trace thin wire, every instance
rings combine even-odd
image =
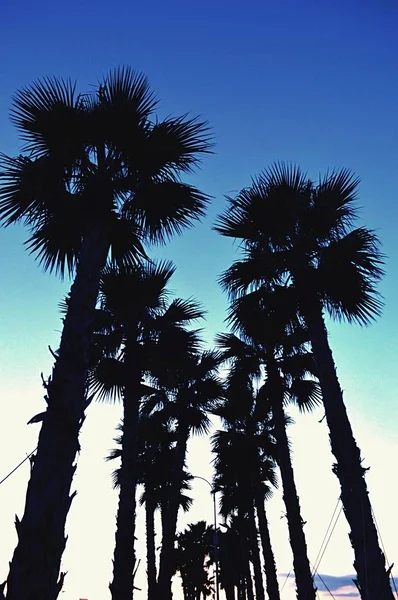
[[[342,504],[338,513],[333,526],[329,534],[329,536],[324,547],[321,555],[315,567],[313,567],[314,569],[313,575],[319,568],[321,562],[331,538],[343,509],[343,505]]]
[[[282,587],[281,589],[281,593],[280,591],[281,594],[289,577],[292,571],[292,569],[290,569],[290,570],[286,577]]]
[[[0,485],[6,481],[22,464],[32,456],[37,449],[37,447],[28,455],[9,473],[0,481]]]
[[[381,534],[375,514],[374,509],[373,511],[373,507],[371,504],[371,509],[376,528],[381,544],[385,558],[388,564],[389,564],[389,562],[385,548]],[[391,568],[390,574],[394,589],[395,592],[398,596],[398,592],[394,577]]]
[[[322,542],[317,556],[315,560],[314,565],[316,565],[323,548],[323,547],[331,526],[340,502],[340,496],[339,496],[331,518],[327,529]]]
[[[335,600],[336,600],[330,589],[328,587],[323,579],[320,574],[316,572],[316,576],[318,576],[322,583],[325,587],[327,591],[328,591],[331,597]]]

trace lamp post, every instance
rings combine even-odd
[[[219,588],[218,555],[218,545],[217,522],[216,494],[216,493],[212,485],[206,478],[199,476],[194,476],[194,478],[203,480],[209,485],[211,489],[211,493],[213,497],[213,510],[214,528],[213,543],[215,558],[215,580],[216,600],[219,600]]]

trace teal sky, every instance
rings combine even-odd
[[[383,318],[369,329],[332,324],[331,341],[350,416],[358,427],[364,456],[373,456],[380,473],[384,462],[377,463],[378,447],[394,457],[398,449],[396,364],[398,359],[396,305],[398,273],[397,268],[397,185],[398,7],[395,0],[355,0],[212,2],[189,3],[180,1],[136,3],[122,0],[117,3],[71,0],[67,3],[21,1],[3,7],[0,25],[1,73],[0,116],[0,151],[11,154],[19,153],[19,142],[8,116],[13,92],[43,75],[77,78],[79,89],[86,91],[109,69],[124,63],[146,73],[160,101],[159,115],[200,114],[211,123],[215,138],[215,154],[205,161],[193,182],[214,198],[204,222],[153,255],[175,260],[178,268],[172,286],[180,297],[195,296],[208,309],[207,340],[223,327],[225,301],[217,285],[217,277],[237,255],[233,245],[210,230],[215,217],[224,207],[224,197],[250,184],[250,177],[277,159],[297,162],[314,178],[328,168],[347,166],[361,178],[360,199],[364,224],[378,230],[387,258],[387,274],[380,288],[387,301]],[[57,347],[61,324],[57,306],[69,284],[43,272],[22,247],[26,232],[17,227],[0,231],[0,389],[3,416],[0,434],[6,449],[0,457],[0,477],[34,447],[38,430],[24,425],[33,414],[42,410],[40,372],[50,373],[51,361],[47,346]],[[22,508],[27,472],[10,492],[7,511],[3,511],[4,525]],[[386,473],[386,488],[379,491],[375,482],[370,496],[393,495],[395,483],[391,473]],[[104,447],[108,449],[113,433],[105,421],[92,435],[103,436]],[[0,581],[14,543],[10,524],[8,548],[0,556]],[[346,570],[330,565],[329,573],[338,576],[352,572],[349,551]],[[94,407],[92,421],[101,420],[100,407]],[[330,514],[318,523],[325,530]],[[301,442],[308,461],[312,451]],[[105,414],[112,409],[101,407]]]

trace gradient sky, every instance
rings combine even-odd
[[[2,7],[0,27],[1,68],[0,121],[0,150],[10,154],[19,153],[19,141],[8,117],[12,94],[19,88],[44,75],[77,78],[79,89],[86,92],[109,69],[124,63],[146,73],[161,102],[158,115],[201,114],[213,125],[216,143],[215,155],[206,160],[193,182],[214,197],[205,222],[154,255],[174,259],[178,268],[172,286],[181,297],[196,296],[208,309],[207,340],[223,328],[225,301],[215,281],[236,255],[233,245],[210,230],[215,217],[224,208],[224,194],[232,194],[250,183],[250,177],[275,160],[297,161],[314,178],[329,167],[351,167],[362,178],[360,201],[364,223],[379,232],[387,258],[387,275],[380,288],[387,301],[383,319],[366,330],[332,323],[330,338],[351,420],[369,472],[367,477],[372,501],[389,561],[398,563],[397,527],[395,522],[397,483],[397,321],[395,315],[397,291],[397,134],[398,8],[395,0],[305,0],[189,3],[180,1],[136,3],[122,0],[117,3],[72,0],[62,3],[24,0]],[[26,426],[28,419],[43,409],[40,372],[49,375],[52,359],[47,347],[57,347],[61,325],[57,304],[70,285],[42,271],[22,247],[26,232],[17,227],[0,232],[0,397],[2,402],[0,480],[36,445],[38,426]],[[110,467],[101,460],[111,446],[121,407],[92,405],[82,433],[82,451],[74,484],[79,493],[73,504],[68,524],[69,540],[63,563],[68,572],[63,600],[108,600],[116,502],[108,477]],[[296,423],[290,428],[299,490],[308,541],[310,560],[314,562],[338,497],[338,484],[331,471],[326,424],[318,422],[323,412],[304,417],[293,412]],[[29,469],[26,464],[0,487],[0,581],[6,577],[8,560],[16,543],[13,522],[15,513],[21,515]],[[350,579],[353,558],[342,514],[319,569],[336,598],[356,594]],[[292,563],[280,490],[268,506],[274,544],[282,585]],[[211,500],[205,483],[197,480],[194,489],[196,503],[191,515],[181,517],[180,525],[202,518],[211,520]],[[190,444],[190,467],[195,474],[211,478],[207,441],[194,439]],[[136,585],[145,586],[144,528],[140,520],[138,527],[140,565]],[[290,577],[282,593],[283,600],[295,597]]]

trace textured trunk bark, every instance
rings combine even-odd
[[[278,453],[283,489],[283,498],[286,508],[290,543],[293,555],[293,561],[298,600],[315,600],[316,594],[307,553],[307,548],[300,508],[291,460],[285,422],[285,416],[282,403],[283,391],[279,391],[280,383],[278,368],[274,360],[270,359],[267,366],[269,380],[275,392],[275,396],[272,400],[272,410]]]
[[[361,461],[360,451],[355,441],[344,403],[342,391],[338,379],[331,350],[329,344],[321,306],[318,299],[307,299],[304,313],[309,330],[313,353],[318,367],[327,423],[329,428],[331,448],[337,461],[334,470],[341,484],[341,498],[345,514],[350,527],[350,539],[354,550],[355,558],[354,566],[358,575],[358,582],[362,600],[393,600],[393,595],[385,565],[385,558],[380,548],[376,529],[373,518]]]
[[[179,427],[172,475],[168,501],[165,510],[163,528],[162,546],[160,555],[159,572],[156,594],[156,600],[169,600],[171,588],[171,581],[174,571],[174,544],[176,532],[182,477],[189,433],[189,427],[185,425]]]
[[[250,560],[249,545],[246,526],[243,511],[239,510],[238,513],[240,549],[241,555],[241,575],[243,591],[243,597],[245,597],[249,600],[254,600],[253,584],[250,566]]]
[[[152,496],[148,489],[146,491],[147,499],[145,504],[146,524],[147,561],[147,577],[148,589],[147,596],[148,600],[154,600],[156,587],[156,561],[155,538],[155,529],[154,518],[156,507],[156,499]]]
[[[224,587],[225,592],[226,600],[235,600],[235,588],[233,584],[226,584]]]
[[[280,595],[275,560],[272,547],[266,512],[264,506],[264,500],[261,494],[257,493],[255,499],[256,508],[259,524],[259,528],[262,545],[264,562],[264,569],[266,577],[266,587],[269,600],[280,600]]]
[[[265,600],[265,595],[263,582],[263,578],[259,548],[258,539],[258,535],[253,504],[251,501],[249,508],[248,530],[250,543],[251,554],[254,572],[254,579],[256,594],[256,600]]]
[[[112,600],[131,600],[134,592],[135,538],[136,506],[137,466],[137,448],[141,383],[141,371],[139,363],[138,352],[135,351],[135,342],[129,342],[126,350],[125,357],[126,379],[123,397],[123,408],[124,406],[119,499],[116,523],[115,546],[113,564],[113,580],[109,587],[111,592]],[[136,331],[129,332],[127,338],[136,341]]]
[[[247,600],[255,600],[254,598],[254,594],[252,577],[250,567],[250,562],[248,557],[247,557],[244,565],[245,575],[245,588]]]
[[[17,522],[18,543],[13,556],[7,581],[6,600],[56,600],[63,586],[64,574],[59,575],[61,559],[66,544],[65,531],[66,518],[74,495],[69,495],[73,477],[76,467],[74,463],[79,447],[78,437],[87,404],[86,382],[92,336],[92,324],[99,287],[100,274],[106,260],[108,248],[101,227],[93,227],[84,237],[76,277],[71,289],[68,310],[64,323],[59,352],[47,390],[47,410],[44,415],[38,443],[38,448],[27,491],[25,509],[22,520]]]

